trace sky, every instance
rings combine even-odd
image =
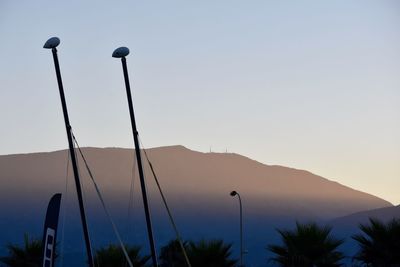
[[[376,195],[396,204],[400,203],[400,3],[396,1],[341,0],[336,1],[120,1],[23,1],[1,0],[0,5],[0,155],[58,150],[68,148],[51,51],[41,48],[48,37],[57,36],[62,40],[58,50],[71,124],[81,146],[112,147],[134,147],[120,61],[111,57],[113,50],[120,46],[128,46],[132,52],[127,59],[139,132],[145,147],[154,147],[180,144],[197,151],[230,152],[241,154],[269,165],[281,165],[306,170],[362,191]]]

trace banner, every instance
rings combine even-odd
[[[42,267],[54,267],[55,254],[56,250],[56,239],[58,222],[60,207],[61,198],[61,194],[58,193],[53,196],[50,201],[48,205],[44,227],[42,246],[43,244],[43,262]]]

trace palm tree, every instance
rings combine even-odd
[[[160,259],[160,267],[187,267],[187,264],[180,245],[178,240],[173,240],[168,243],[168,244],[161,248],[159,259]],[[188,250],[188,244],[187,242],[183,242],[183,247],[184,245],[185,250]]]
[[[364,266],[384,267],[388,266],[400,266],[400,219],[393,219],[386,224],[376,219],[370,218],[370,224],[366,225],[360,224],[359,227],[363,234],[355,234],[352,238],[357,241],[360,248],[359,252],[354,256],[354,260],[360,263]]]
[[[269,245],[268,249],[276,255],[271,260],[280,266],[287,267],[333,267],[343,265],[339,262],[344,258],[344,255],[336,249],[343,243],[343,240],[337,239],[331,236],[331,228],[326,226],[324,227],[320,227],[315,223],[303,224],[296,222],[296,229],[291,231],[289,230],[277,230],[282,238],[283,245]]]
[[[108,246],[97,250],[94,259],[95,266],[104,267],[121,267],[128,266],[123,252],[121,247],[116,245],[111,244]],[[150,256],[140,256],[140,246],[125,246],[130,259],[132,263],[135,267],[144,267],[150,258]]]
[[[232,267],[236,265],[237,260],[230,259],[231,254],[231,250],[232,244],[226,244],[221,240],[214,240],[208,241],[202,240],[198,242],[190,242],[188,248],[188,256],[193,267],[205,267],[203,266],[212,267]]]
[[[28,234],[24,234],[24,243],[22,247],[15,244],[11,244],[7,245],[7,248],[9,255],[5,257],[1,257],[0,260],[2,263],[9,267],[40,267],[42,264],[42,256],[43,250],[42,241],[38,239],[33,238],[29,238]]]

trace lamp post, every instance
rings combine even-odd
[[[233,197],[238,196],[240,209],[240,267],[243,267],[243,257],[244,253],[243,248],[243,224],[242,207],[242,203],[240,195],[237,191],[233,191],[229,194]]]

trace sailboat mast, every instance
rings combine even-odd
[[[125,47],[120,47],[113,52],[112,56],[116,58],[121,58],[125,83],[126,90],[131,123],[134,141],[139,175],[140,179],[144,208],[146,220],[149,241],[150,245],[153,267],[158,267],[157,256],[156,252],[154,239],[153,235],[151,218],[150,213],[150,209],[148,203],[147,192],[145,183],[142,163],[140,151],[140,146],[139,142],[138,135],[134,113],[133,104],[130,86],[128,72],[127,68],[126,57],[129,53],[129,49]]]
[[[59,90],[63,113],[68,141],[69,147],[69,151],[73,168],[74,176],[79,205],[81,221],[83,229],[84,237],[86,248],[88,260],[89,267],[94,267],[91,245],[90,240],[85,213],[85,210],[83,202],[82,192],[80,180],[74,148],[71,129],[72,130],[69,119],[65,97],[64,92],[60,70],[57,52],[56,46],[57,47],[61,41],[56,37],[51,38],[45,43],[44,48],[52,50],[55,68]]]

